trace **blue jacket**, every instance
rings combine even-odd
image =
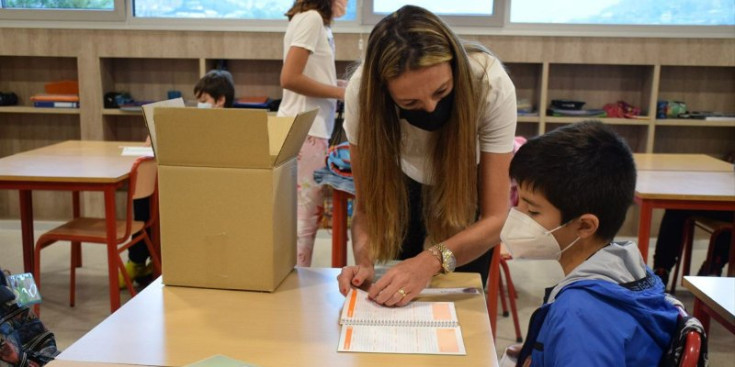
[[[644,264],[634,243],[629,242],[624,244],[612,243],[591,257],[566,277],[559,285],[547,291],[547,300],[532,316],[528,334],[519,359],[519,366],[529,353],[534,366],[657,366],[669,345],[677,324],[678,310],[665,300],[663,283]]]

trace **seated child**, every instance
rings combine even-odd
[[[529,140],[515,155],[510,166],[510,176],[518,183],[519,204],[511,210],[501,233],[501,239],[515,259],[558,259],[565,277],[558,285],[547,289],[543,304],[531,317],[527,338],[518,356],[517,366],[657,366],[668,348],[677,325],[678,310],[665,300],[664,286],[646,265],[634,242],[619,243],[611,242],[624,221],[627,210],[633,199],[636,180],[636,169],[632,155],[626,143],[609,128],[599,122],[587,121],[566,126]]]
[[[226,70],[217,70],[211,70],[203,77],[198,81],[194,88],[194,94],[197,99],[199,108],[228,108],[232,107],[234,99],[234,83],[232,75]]]
[[[197,108],[230,108],[233,104],[235,92],[235,87],[232,74],[225,70],[214,69],[210,71],[197,82],[193,89],[194,95],[197,99]],[[150,255],[144,242],[140,241],[129,248],[128,253],[128,260],[124,266],[130,278],[141,287],[146,286],[152,279],[152,264],[148,261]],[[147,221],[150,217],[150,202],[149,198],[134,200],[134,217],[136,221]],[[119,286],[122,290],[126,285],[123,275],[119,273]],[[146,145],[150,145],[150,137],[146,137]]]

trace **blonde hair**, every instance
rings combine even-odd
[[[435,242],[448,238],[475,222],[477,211],[478,185],[476,155],[476,129],[482,89],[479,78],[473,76],[467,52],[490,52],[478,45],[464,45],[441,19],[425,9],[414,6],[404,6],[379,22],[371,32],[368,42],[359,94],[361,108],[357,144],[360,148],[358,205],[365,216],[364,223],[370,241],[370,254],[373,259],[382,261],[397,258],[409,223],[409,206],[406,182],[402,171],[400,158],[401,132],[395,104],[387,90],[387,82],[408,70],[413,70],[446,62],[450,62],[454,83],[454,103],[450,119],[436,134],[430,160],[432,164],[431,185],[423,188],[423,217],[429,240]]]

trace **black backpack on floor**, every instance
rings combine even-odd
[[[59,353],[53,333],[48,330],[31,310],[28,306],[20,306],[17,302],[16,295],[10,287],[6,274],[0,268],[0,367],[12,366],[17,367],[31,367],[42,366],[54,359]]]

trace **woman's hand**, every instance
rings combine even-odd
[[[423,289],[428,286],[434,274],[438,273],[440,265],[435,257],[425,251],[415,257],[402,261],[387,271],[384,276],[372,285],[369,290],[369,298],[379,304],[387,306],[403,306],[409,303],[412,299],[416,298]]]
[[[355,266],[347,266],[343,267],[341,273],[337,276],[340,292],[341,294],[346,296],[349,291],[352,287],[367,289],[370,285],[374,277],[374,266],[363,266],[357,265]]]

